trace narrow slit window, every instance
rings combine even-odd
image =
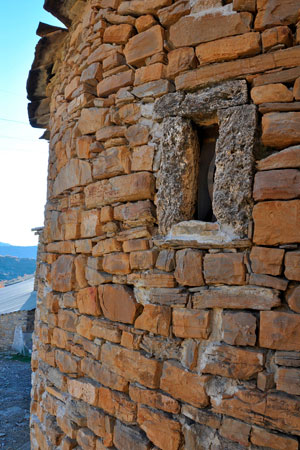
[[[215,157],[216,143],[218,136],[218,125],[214,125],[209,127],[197,127],[199,143],[200,145],[199,166],[198,173],[198,185],[196,204],[194,220],[209,222],[215,222],[216,219],[213,213],[212,205],[213,199],[213,187],[215,171]]]

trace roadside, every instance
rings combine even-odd
[[[19,357],[6,353],[0,353],[0,449],[7,450],[30,450],[29,423],[30,396],[31,384],[31,370],[30,363],[27,358]]]

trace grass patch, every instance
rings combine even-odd
[[[31,356],[29,355],[15,354],[10,357],[11,360],[21,361],[22,362],[31,362]]]

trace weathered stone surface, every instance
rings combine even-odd
[[[299,46],[287,49],[243,59],[221,63],[213,65],[209,65],[201,67],[192,71],[187,72],[176,77],[175,82],[177,90],[193,90],[199,87],[202,87],[208,84],[219,82],[224,80],[262,72],[273,69],[283,67],[295,67],[297,58],[299,58],[300,48]],[[268,74],[268,82],[265,77],[263,82],[261,80],[260,84],[267,84],[274,81],[274,74],[271,78]],[[294,70],[293,75],[290,73],[287,78],[295,79],[300,72]],[[276,81],[280,82],[284,81],[277,74]],[[266,74],[262,76],[266,77]]]
[[[87,412],[87,425],[89,429],[93,431],[96,435],[103,438],[107,443],[112,442],[113,430],[113,420],[107,416],[101,411],[94,408],[89,408]]]
[[[99,63],[93,63],[83,70],[80,78],[80,82],[90,84],[88,85],[95,86],[102,78],[102,69]]]
[[[176,414],[180,411],[180,407],[178,401],[177,401],[170,397],[161,393],[151,390],[130,385],[129,392],[130,397],[133,401],[137,403],[141,403],[145,405],[171,413]]]
[[[258,288],[254,286],[243,286],[239,287],[233,286],[222,286],[213,288],[200,290],[200,291],[193,295],[193,302],[194,308],[200,309],[211,308],[247,309],[263,310],[270,309],[275,306],[279,306],[281,302],[277,294],[277,292],[266,288]]]
[[[271,27],[275,25],[287,25],[295,23],[299,20],[299,5],[297,0],[287,0],[283,3],[279,0],[257,0],[257,9],[258,11],[255,22],[255,29],[260,30]]]
[[[288,280],[271,276],[270,275],[260,274],[255,274],[251,273],[249,279],[249,283],[253,285],[260,286],[269,287],[274,289],[279,290],[285,291],[287,287],[288,283]]]
[[[131,126],[126,130],[125,135],[131,147],[140,146],[148,143],[149,132],[148,128],[142,125],[137,124]]]
[[[116,115],[116,122],[118,123],[120,122],[126,124],[133,124],[137,122],[141,115],[141,110],[137,103],[131,103],[130,104],[126,104],[122,106],[117,110]]]
[[[117,321],[127,323],[133,323],[136,317],[139,307],[139,306],[136,302],[132,291],[129,287],[120,285],[103,285],[98,288],[99,297],[102,310],[105,317],[113,321]]]
[[[261,86],[254,87],[251,91],[251,98],[255,104],[259,104],[271,102],[293,102],[293,95],[291,91],[287,87],[281,83],[276,84],[272,84]]]
[[[137,287],[146,287],[171,288],[176,286],[176,281],[173,274],[155,271],[150,271],[144,274],[136,273],[132,273],[128,275],[127,280],[129,284],[133,284]]]
[[[183,404],[181,410],[182,414],[196,422],[201,424],[206,425],[212,428],[219,428],[221,424],[221,416],[211,413],[211,412],[204,409],[198,409],[190,405],[185,404],[184,406]]]
[[[89,288],[82,289],[78,292],[77,297],[77,303],[79,311],[81,314],[85,314],[97,316],[101,315],[101,311],[98,299],[97,293],[97,289],[93,287],[87,287]]]
[[[130,266],[129,255],[125,253],[115,253],[113,254],[106,254],[103,259],[103,270],[109,273],[112,274],[122,275],[130,273]]]
[[[288,47],[292,45],[292,34],[290,28],[287,26],[277,26],[279,27],[274,27],[266,30],[261,34],[263,50],[266,51],[271,50],[273,46],[274,47],[279,45]]]
[[[292,351],[293,352],[283,351],[276,351],[275,354],[275,363],[278,365],[290,367],[300,367],[300,352]]]
[[[77,159],[71,159],[69,163],[68,163],[61,169],[56,178],[53,187],[53,192],[54,196],[58,195],[64,191],[73,187],[86,185],[92,181],[90,164],[86,161],[81,160]]]
[[[156,14],[157,10],[166,6],[170,5],[171,0],[150,0],[146,3],[142,0],[132,0],[128,1],[122,1],[118,9],[118,13],[123,15],[127,14],[131,15],[138,16],[145,14]]]
[[[185,371],[179,364],[171,361],[164,362],[162,378],[161,376],[160,388],[175,398],[191,404],[196,407],[202,407],[207,406],[209,400],[205,388],[205,384],[209,381],[210,377],[206,375],[200,375],[190,372]]]
[[[251,428],[251,425],[226,417],[224,417],[220,430],[220,435],[226,438],[239,443],[240,444],[247,447],[249,446],[249,440]]]
[[[204,280],[202,272],[203,252],[198,250],[185,249],[177,252],[176,255],[176,269],[174,275],[178,283],[183,285],[192,286],[199,286],[204,285]]]
[[[149,199],[153,198],[154,178],[152,174],[147,172],[140,172],[133,174],[115,177],[108,180],[99,181],[90,185],[85,188],[85,200],[87,208],[90,208],[102,206],[120,201],[129,201]]]
[[[285,253],[283,249],[279,249],[264,247],[260,247],[256,246],[251,249],[250,257],[252,269],[254,273],[274,275],[275,276],[281,274],[283,258]]]
[[[294,146],[289,148],[288,148],[277,153],[275,153],[269,156],[268,157],[257,162],[257,166],[258,170],[270,170],[274,169],[295,168],[300,168],[300,146]]]
[[[271,393],[266,395],[257,390],[253,389],[248,390],[243,388],[238,388],[234,394],[212,397],[212,407],[214,412],[226,414],[239,419],[262,426],[272,427],[278,430],[298,435],[300,434],[299,427],[299,410],[300,400],[295,397],[285,396],[281,393]]]
[[[135,79],[134,84],[135,86],[153,81],[158,80],[165,78],[165,71],[166,67],[164,64],[160,63],[155,63],[157,64],[152,64],[148,66],[144,66],[139,69],[136,70],[135,75]]]
[[[168,59],[167,74],[169,78],[174,78],[181,72],[190,69],[195,68],[196,66],[195,52],[193,48],[189,47],[180,48],[173,50],[168,53]]]
[[[233,10],[236,11],[244,11],[255,12],[256,10],[256,0],[233,0]]]
[[[171,81],[165,80],[158,80],[150,82],[134,87],[134,88],[132,92],[135,96],[141,99],[147,97],[153,97],[155,98],[160,97],[168,93],[168,92],[172,92],[175,90],[173,84],[169,82]]]
[[[69,255],[63,255],[58,257],[56,261],[52,265],[51,270],[51,274],[52,286],[53,290],[61,292],[67,292],[72,290],[74,285],[75,277],[74,257]]]
[[[135,20],[135,28],[137,29],[138,33],[140,33],[147,30],[148,29],[157,24],[157,22],[155,18],[150,14],[146,14],[139,17]]]
[[[242,349],[230,346],[211,343],[205,347],[201,348],[201,352],[199,356],[199,368],[200,372],[223,376],[231,378],[237,378],[243,380],[247,380],[252,378],[259,372],[263,370],[264,362],[264,356],[262,352],[258,351]]]
[[[126,58],[127,64],[139,66],[142,65],[146,58],[162,51],[163,51],[163,47],[164,31],[160,25],[157,25],[135,36],[130,39],[125,47],[124,52]]]
[[[128,148],[120,146],[120,147],[111,148],[102,152],[93,162],[93,175],[94,179],[104,179],[127,173],[129,173],[130,169],[130,154]]]
[[[163,131],[163,135],[160,142],[161,150],[161,157],[160,178],[157,196],[157,211],[160,231],[165,234],[173,224],[179,221],[191,219],[193,215],[195,198],[197,187],[196,188],[198,157],[198,143],[197,134],[189,120],[178,117],[174,118],[168,118],[164,120]]]
[[[300,229],[298,225],[300,218],[300,200],[292,200],[290,201],[268,201],[260,203],[254,206],[253,210],[254,228],[254,242],[258,245],[269,245],[286,244],[300,242]]]
[[[131,69],[111,76],[106,78],[98,83],[97,88],[97,95],[100,97],[105,97],[119,90],[120,88],[132,85],[134,81],[134,73]]]
[[[176,115],[191,118],[200,123],[206,119],[216,115],[217,111],[218,110],[232,107],[247,103],[248,94],[246,80],[234,80],[232,81],[227,81],[216,86],[201,89],[194,93],[190,93],[186,95],[180,92],[168,94],[155,102],[154,113],[160,118]]]
[[[264,311],[260,313],[260,329],[259,340],[260,346],[280,350],[300,350],[300,316],[296,314],[290,314],[282,312],[268,311]]]
[[[180,360],[181,350],[180,346],[182,341],[179,339],[173,339],[169,338],[167,339],[163,337],[144,335],[140,347],[141,348],[150,355],[158,359],[171,359]]]
[[[204,258],[204,274],[205,280],[207,284],[216,284],[220,283],[236,285],[240,285],[245,284],[245,277],[246,269],[244,263],[243,264],[244,255],[243,253],[237,254],[239,253],[223,253],[225,254],[219,253],[221,254],[206,254]]]
[[[140,431],[135,428],[129,427],[125,425],[118,421],[117,421],[116,425],[114,429],[114,437],[113,442],[115,446],[118,450],[149,450],[151,445],[148,439],[144,437],[144,436]]]
[[[101,353],[101,361],[114,371],[116,373],[133,382],[137,382],[144,386],[151,388],[158,388],[162,369],[161,363],[153,359],[149,359],[140,354],[139,352],[123,348],[106,343],[103,345]]]
[[[264,115],[262,119],[262,141],[264,145],[272,147],[281,148],[300,143],[300,112],[281,112],[273,113],[269,113]]]
[[[291,199],[300,197],[300,172],[295,169],[284,169],[282,170],[264,171],[256,174],[254,181],[253,196],[256,201],[279,199]]]
[[[138,411],[138,416],[137,420],[139,424],[146,434],[149,439],[162,450],[178,450],[180,445],[181,436],[180,433],[181,427],[180,423],[174,420],[170,419],[165,415],[156,412],[144,406],[139,406]]]
[[[71,395],[77,399],[82,400],[91,405],[96,405],[98,400],[99,388],[94,384],[84,379],[68,379],[68,391]]]
[[[241,237],[247,235],[248,223],[252,214],[252,176],[254,161],[254,152],[257,121],[256,108],[252,105],[245,105],[232,108],[218,113],[220,122],[219,131],[219,136],[216,147],[216,168],[214,185],[213,206],[214,214],[220,224],[232,229],[234,233]],[[232,180],[234,180],[235,189],[232,189]],[[235,140],[238,133],[239,141]]]
[[[104,127],[97,131],[96,135],[96,139],[99,141],[105,141],[114,138],[124,137],[125,135],[126,127],[124,126],[106,126],[108,127]]]
[[[294,95],[295,100],[300,100],[300,78],[297,78],[295,81],[293,89],[293,97]]]
[[[158,334],[164,336],[168,336],[171,320],[171,308],[164,306],[159,306],[148,304],[150,305],[145,305],[142,314],[136,319],[135,323],[135,327],[144,330],[149,331],[155,334]]]
[[[95,108],[85,108],[81,111],[81,115],[78,123],[78,127],[82,135],[83,134],[88,134],[95,133],[100,128],[104,126],[106,117],[108,112],[107,108],[99,108],[93,107]]]
[[[276,372],[276,388],[289,394],[294,395],[300,395],[300,369],[279,367]]]
[[[246,312],[241,312],[235,313],[227,312],[222,314],[222,340],[228,344],[232,345],[247,346],[254,346],[256,342],[256,319],[254,315]]]
[[[300,281],[300,251],[295,251],[293,252],[287,252],[285,256],[285,276],[290,280]]]
[[[179,0],[174,4],[161,9],[158,11],[158,15],[160,23],[165,27],[167,27],[178,21],[181,17],[186,15],[189,14],[191,8],[189,2],[185,0]]]
[[[155,287],[146,292],[148,296],[150,302],[159,304],[167,306],[172,306],[177,305],[183,306],[187,304],[188,298],[188,292],[181,288],[155,288]]]
[[[113,324],[113,323],[102,320],[94,320],[91,330],[91,334],[96,337],[108,341],[115,343],[121,343],[121,332],[117,325]],[[118,380],[111,380],[110,382],[111,384],[118,383]],[[95,377],[97,381],[101,381],[102,384],[106,384],[99,379],[100,374],[99,376]],[[114,378],[106,373],[105,378]],[[123,390],[117,387],[108,385],[118,390]]]
[[[297,440],[289,437],[273,433],[270,432],[264,429],[253,426],[251,432],[251,443],[258,446],[267,447],[271,448],[275,450],[298,450],[298,444]]]
[[[132,150],[131,163],[131,170],[134,171],[152,171],[153,167],[154,152],[155,148],[151,146],[148,146],[144,145],[142,146],[136,147]]]
[[[128,424],[136,422],[136,405],[128,399],[128,397],[121,393],[102,387],[99,387],[99,397],[98,406],[109,414]]]
[[[300,286],[295,286],[288,292],[287,297],[287,301],[290,308],[292,310],[298,313],[300,313]]]
[[[201,44],[196,47],[196,55],[201,65],[217,62],[236,59],[237,57],[253,56],[260,53],[260,33],[255,33],[246,33],[239,36],[233,36],[211,42]]]
[[[190,309],[182,308],[178,308],[173,310],[173,333],[178,337],[187,338],[208,339],[211,329],[210,328],[210,311],[199,311]]]
[[[126,44],[129,38],[134,34],[134,30],[132,26],[129,24],[122,24],[118,25],[113,25],[106,28],[104,32],[103,38],[103,42],[108,43],[122,44]]]
[[[169,36],[171,42],[174,47],[194,46],[203,42],[207,42],[229,36],[246,33],[250,30],[251,14],[243,12],[229,15],[223,15],[219,13],[211,14],[207,14],[203,16],[195,17],[191,16],[183,17],[170,27]]]
[[[94,210],[84,211],[83,210],[81,214],[81,218],[80,233],[82,238],[97,236],[103,234],[102,226],[100,222],[100,211],[95,209]]]

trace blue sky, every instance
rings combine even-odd
[[[39,38],[35,33],[40,21],[53,25],[62,26],[61,23],[43,9],[44,0],[18,0],[10,3],[3,0],[0,3],[0,45],[1,59],[0,82],[0,224],[0,242],[5,242],[16,245],[33,245],[38,241],[31,231],[31,228],[43,225],[44,206],[46,199],[47,162],[48,158],[48,143],[38,139],[43,134],[43,129],[34,129],[30,127],[27,115],[26,80],[33,60],[35,46]]]

